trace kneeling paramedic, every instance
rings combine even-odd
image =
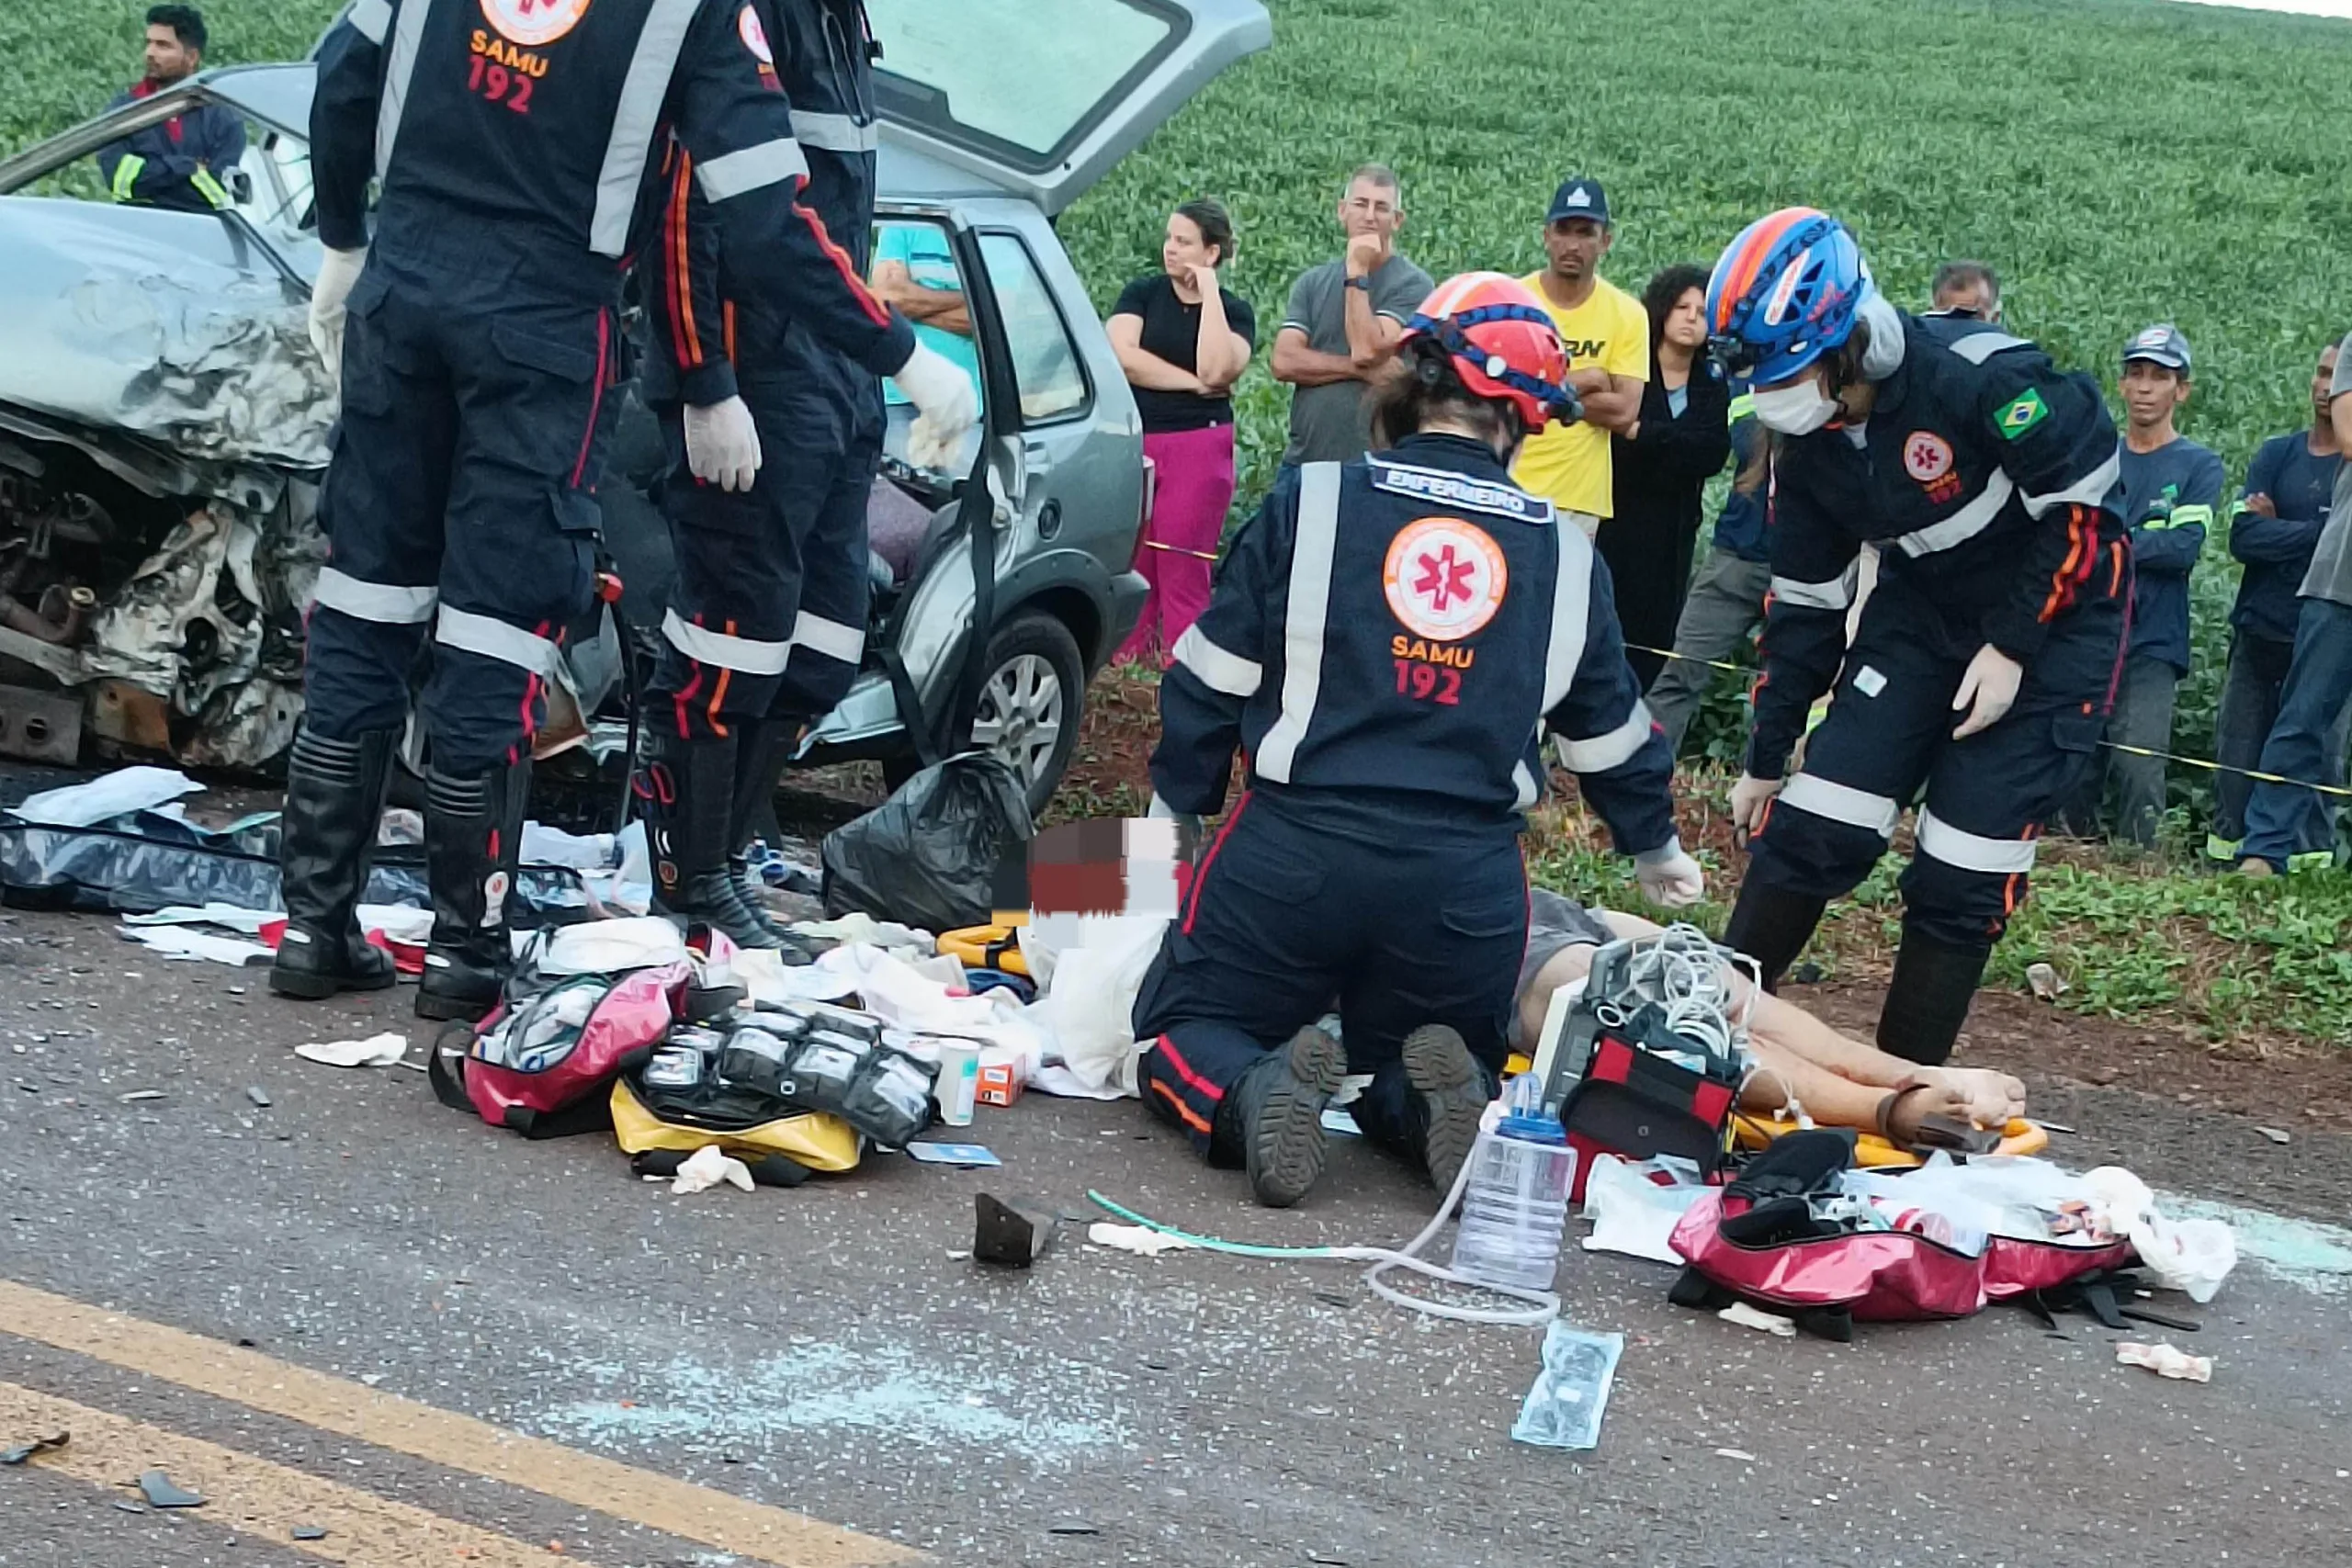
[[[311,151],[323,258],[311,301],[311,333],[343,392],[320,508],[332,544],[308,629],[305,720],[289,759],[281,875],[289,924],[270,983],[279,993],[310,998],[392,984],[390,962],[363,942],[354,918],[413,675],[431,635],[431,672],[419,705],[427,739],[426,851],[435,922],[416,1010],[429,1018],[474,1017],[496,1001],[509,948],[503,908],[516,863],[533,743],[567,628],[594,604],[597,484],[613,406],[626,378],[616,311],[639,220],[659,199],[648,166],[673,137],[694,160],[699,189],[719,212],[727,258],[748,289],[791,299],[800,321],[876,373],[898,373],[918,355],[910,328],[847,284],[820,226],[797,199],[808,170],[791,117],[741,0],[357,0],[321,47]],[[740,400],[723,399],[704,431],[745,424]],[[372,245],[364,216],[369,179],[380,188]],[[718,473],[721,456],[695,452],[696,471]]]
[[[1544,729],[1561,736],[1560,756],[1659,903],[1695,901],[1703,879],[1675,837],[1668,789],[1672,760],[1628,669],[1606,570],[1580,532],[1509,480],[1510,465],[1525,435],[1577,411],[1553,321],[1522,284],[1476,272],[1442,284],[1409,324],[1374,412],[1383,450],[1362,461],[1306,464],[1279,481],[1223,565],[1208,611],[1178,643],[1159,692],[1163,733],[1151,761],[1156,813],[1195,818],[1221,810],[1237,747],[1249,758],[1250,786],[1204,853],[1135,1007],[1145,1100],[1216,1164],[1244,1166],[1259,1202],[1283,1207],[1303,1198],[1325,1166],[1323,1111],[1350,1070],[1374,1076],[1353,1112],[1367,1136],[1419,1162],[1450,1190],[1495,1089],[1527,926],[1527,887],[1518,838],[1544,785]],[[1336,997],[1346,1047],[1316,1025]]]
[[[844,695],[863,657],[869,591],[866,508],[885,429],[880,386],[869,367],[808,331],[802,297],[767,292],[722,255],[718,209],[697,187],[691,153],[673,147],[662,226],[643,271],[654,340],[644,387],[663,430],[671,463],[660,489],[679,570],[643,717],[644,745],[633,785],[650,834],[656,910],[718,927],[742,947],[801,951],[766,915],[741,853],[798,739]],[[874,220],[876,148],[868,28],[862,0],[749,0],[745,10],[787,98],[810,175],[800,200],[840,276],[836,285],[877,323],[888,314],[863,285]],[[913,400],[934,408],[973,395],[971,378],[939,355],[926,353],[899,370],[901,383],[928,372],[946,378]],[[910,449],[920,467],[935,454],[937,417],[917,422]],[[695,464],[698,434],[714,426],[723,462],[714,476]]]
[[[1883,1051],[1927,1066],[1949,1057],[1993,945],[2024,896],[2042,825],[2084,774],[2107,721],[2133,583],[2128,536],[2116,510],[2117,434],[2088,377],[2061,374],[2037,346],[1968,318],[1908,318],[1878,294],[1854,240],[1833,218],[1792,208],[1758,220],[1724,251],[1710,284],[1708,309],[1718,354],[1754,382],[1755,417],[1781,436],[1774,477],[1772,573],[1746,771],[1731,795],[1734,829],[1748,835],[1753,858],[1724,940],[1758,961],[1769,988],[1799,955],[1829,900],[1853,889],[1883,853],[1905,809],[1917,802],[1916,852],[1900,883],[1905,904],[1902,942],[1876,1036]],[[1881,571],[1849,649],[1844,634],[1862,543],[1880,546]],[[1813,702],[1835,684],[1834,698],[1794,776],[1783,776]]]

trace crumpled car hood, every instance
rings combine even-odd
[[[307,303],[250,236],[212,216],[113,207],[63,198],[0,197],[0,400],[98,429],[116,428],[173,449],[186,458],[311,469],[324,468],[334,404],[322,367],[307,337]]]

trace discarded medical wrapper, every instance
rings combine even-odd
[[[1576,1450],[1595,1449],[1624,1340],[1618,1333],[1596,1334],[1576,1329],[1555,1319],[1547,1326],[1543,1351],[1544,1365],[1529,1393],[1510,1434],[1514,1440],[1533,1445]]]
[[[2126,1341],[2116,1345],[2118,1364],[2143,1367],[2165,1378],[2200,1382],[2211,1382],[2214,1361],[2211,1357],[2192,1356],[2165,1342],[2152,1344]]]

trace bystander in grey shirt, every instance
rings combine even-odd
[[[1364,454],[1369,444],[1369,417],[1365,404],[1366,383],[1353,378],[1324,385],[1293,387],[1288,444],[1283,462],[1344,461]],[[1351,353],[1345,328],[1345,264],[1343,259],[1325,263],[1301,275],[1292,288],[1282,328],[1297,328],[1306,334],[1309,347],[1317,352],[1345,356]],[[1375,314],[1407,323],[1434,287],[1428,274],[1400,254],[1393,254],[1370,276],[1370,303]]]
[[[2352,463],[2346,463],[2339,473],[2328,517],[2300,592],[2302,597],[2323,598],[2352,608]],[[2330,387],[2331,400],[2352,395],[2352,336],[2347,336],[2339,349],[2338,363]]]

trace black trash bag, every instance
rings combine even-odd
[[[855,911],[937,933],[989,923],[993,903],[992,890],[1001,861],[1023,854],[1033,830],[1024,788],[1008,762],[990,752],[967,751],[920,771],[881,806],[829,834],[822,844],[824,908],[830,919]]]

